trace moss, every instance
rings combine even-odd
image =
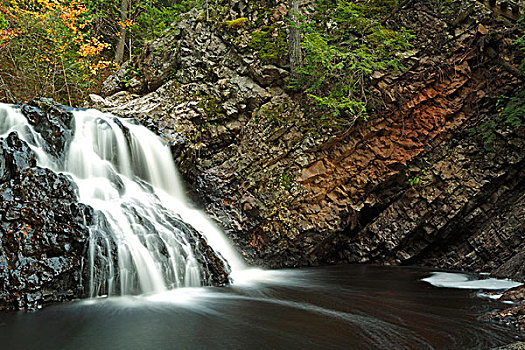
[[[250,33],[250,39],[248,43],[249,47],[255,50],[257,56],[263,61],[274,64],[278,64],[282,61],[285,61],[288,54],[288,45],[286,35],[286,31],[284,28],[272,26],[268,26]]]
[[[243,17],[233,20],[224,22],[228,28],[229,29],[233,30],[237,30],[242,27],[246,25],[249,22],[247,18]]]
[[[291,189],[291,185],[293,180],[291,175],[290,175],[285,172],[283,172],[279,178],[279,185],[284,188],[284,189],[289,190]]]
[[[125,73],[121,79],[120,78],[120,83],[123,84],[126,89],[129,88],[130,82],[133,78],[143,79],[144,77],[141,67],[136,64],[128,66],[128,67],[125,72]]]
[[[177,72],[178,71],[175,67],[171,67],[166,80],[168,81],[173,80],[177,79],[176,78]]]
[[[199,102],[199,107],[203,109],[203,110],[206,115],[205,120],[201,123],[201,128],[205,128],[211,125],[217,126],[226,124],[228,119],[221,100],[210,96],[202,96],[202,98]]]
[[[268,7],[254,5],[253,9],[257,12],[257,17],[254,24],[257,27],[261,27],[264,23],[264,22],[268,20],[272,13],[270,9],[266,8]]]
[[[269,122],[275,126],[282,126],[287,125],[289,121],[287,117],[289,117],[289,113],[286,113],[286,108],[282,105],[270,104],[269,106],[261,108],[261,113]]]
[[[195,20],[198,22],[201,22],[205,20],[206,18],[206,12],[203,8],[203,10],[200,10]]]

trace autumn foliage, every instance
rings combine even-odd
[[[63,104],[81,105],[89,93],[98,93],[102,82],[117,66],[116,62],[122,62],[130,59],[139,53],[144,43],[157,37],[183,13],[198,5],[198,0],[138,0],[134,1],[124,0],[0,0],[0,102],[9,102],[26,101],[39,96],[52,97]]]
[[[115,66],[104,52],[111,46],[93,34],[92,25],[94,17],[80,0],[0,0],[0,101],[5,102],[23,101],[38,96],[50,96],[61,102],[73,105],[77,102],[85,99],[87,93],[97,90],[104,77]]]

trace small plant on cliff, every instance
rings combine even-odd
[[[279,181],[280,186],[288,190],[290,190],[291,189],[292,177],[285,172],[283,172],[279,178],[278,183]]]
[[[505,123],[517,127],[525,124],[525,90],[522,84],[514,97],[508,98],[504,96],[497,102],[505,105],[501,110],[499,115],[505,119]],[[521,61],[519,69],[524,76],[525,74],[525,14],[520,19],[518,25],[519,31],[521,34],[520,38],[514,42],[521,54]]]
[[[225,21],[224,24],[231,30],[236,30],[244,26],[249,22],[247,18],[242,17],[234,20],[229,21]]]
[[[516,95],[510,98],[503,95],[496,102],[497,114],[492,117],[486,118],[480,125],[469,130],[473,134],[478,134],[482,137],[486,150],[493,150],[493,144],[497,138],[498,123],[500,128],[503,126],[516,128],[525,124],[525,90],[521,88]]]
[[[508,128],[516,128],[525,125],[525,90],[522,84],[514,96],[510,97],[503,95],[498,98],[496,102],[497,113],[492,117],[487,119],[478,126],[470,130],[471,133],[477,133],[481,135],[487,149],[493,149],[492,145],[496,139],[496,131],[501,121]],[[525,14],[520,19],[517,25],[518,31],[521,35],[514,43],[518,53],[521,57],[519,69],[522,74],[525,74],[525,33]]]
[[[511,126],[516,127],[522,126],[525,122],[525,89],[521,88],[515,96],[511,98],[503,96],[497,102],[502,106],[498,109],[499,115],[498,113],[499,117],[503,118],[505,123]]]
[[[408,182],[411,187],[413,187],[420,183],[422,179],[426,174],[426,169],[421,169],[420,173],[408,179]]]

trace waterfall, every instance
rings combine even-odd
[[[79,201],[89,205],[102,215],[96,215],[96,223],[90,227],[89,260],[91,296],[158,292],[173,288],[200,286],[204,276],[199,239],[201,234],[207,242],[230,265],[233,276],[245,266],[220,230],[199,210],[193,207],[186,197],[169,149],[155,134],[134,121],[121,118],[95,110],[73,110],[72,137],[60,158],[46,151],[45,140],[28,121],[19,108],[0,103],[0,137],[4,137],[15,130],[19,137],[28,143],[37,155],[37,162],[39,166],[70,175],[78,187]]]

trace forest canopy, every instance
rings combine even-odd
[[[25,101],[38,96],[50,96],[58,101],[72,105],[84,100],[89,93],[98,91],[103,80],[124,61],[137,54],[145,42],[159,36],[181,13],[186,11],[194,5],[196,1],[144,0],[135,1],[125,0],[0,0],[0,95],[5,102]]]

